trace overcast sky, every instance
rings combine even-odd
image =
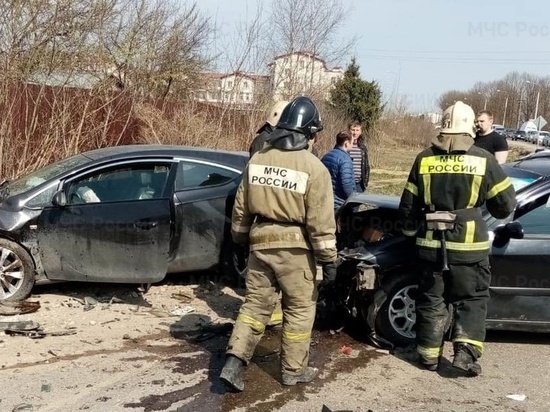
[[[344,5],[351,10],[347,23],[340,33],[343,38],[358,36],[354,51],[363,79],[379,81],[387,99],[395,99],[396,91],[400,97],[405,96],[412,110],[425,111],[435,108],[435,101],[440,94],[451,89],[467,90],[478,81],[498,80],[513,71],[525,72],[542,76],[550,75],[550,3],[546,0],[492,0],[486,1],[468,0],[342,0]],[[212,18],[221,31],[222,36],[235,36],[236,25],[254,15],[257,0],[197,0],[198,8]],[[351,55],[339,64],[344,67],[350,62]]]

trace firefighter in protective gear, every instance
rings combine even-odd
[[[482,371],[476,360],[482,355],[485,336],[485,323],[487,303],[489,298],[490,270],[488,258],[490,243],[487,225],[481,215],[480,206],[485,204],[491,215],[499,219],[508,217],[516,207],[515,192],[510,180],[490,153],[473,145],[475,115],[471,107],[458,101],[444,112],[442,128],[439,135],[432,140],[430,147],[418,155],[411,170],[402,195],[399,207],[405,235],[414,239],[419,266],[419,291],[416,302],[416,334],[417,350],[422,364],[429,370],[436,370],[442,353],[444,333],[448,318],[447,305],[451,304],[454,311],[454,324],[451,331],[454,350],[453,366],[474,377]],[[448,267],[443,268],[444,257]]]
[[[270,135],[268,145],[250,159],[237,192],[232,217],[232,237],[237,244],[250,244],[245,300],[238,315],[228,346],[228,356],[220,377],[232,390],[240,391],[244,389],[243,368],[250,360],[274,309],[279,291],[282,291],[283,322],[281,360],[282,383],[286,385],[309,382],[316,376],[318,369],[308,366],[309,349],[318,293],[316,286],[316,264],[326,265],[336,261],[335,225],[332,186],[328,170],[309,150],[311,140],[322,127],[318,109],[308,97],[298,97],[286,106],[276,128]]]
[[[257,134],[253,140],[249,148],[250,158],[257,152],[263,149],[269,136],[276,126],[284,109],[289,102],[287,101],[278,101],[272,105],[266,114],[266,121],[262,127],[256,132]],[[270,321],[267,326],[271,328],[278,328],[282,325],[283,317],[281,299],[279,298],[270,319]]]

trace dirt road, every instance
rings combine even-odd
[[[437,374],[415,367],[414,354],[404,351],[391,354],[379,350],[344,333],[334,335],[325,330],[315,329],[311,360],[322,372],[319,378],[310,386],[284,387],[278,381],[278,333],[270,332],[264,337],[245,375],[246,391],[241,394],[226,393],[218,378],[231,325],[242,299],[242,290],[218,286],[206,277],[186,280],[172,278],[143,295],[126,286],[68,284],[36,288],[36,294],[31,300],[40,302],[41,306],[37,312],[24,315],[0,317],[0,322],[31,321],[40,325],[39,333],[0,335],[0,374],[1,378],[0,411],[261,411],[322,411],[323,405],[334,411],[550,411],[549,377],[550,357],[550,335],[490,334],[482,364],[485,373],[479,378],[467,378],[456,375],[447,361]],[[352,349],[342,351],[344,345]]]

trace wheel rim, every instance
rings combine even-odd
[[[388,315],[390,324],[396,332],[406,338],[413,339],[417,336],[414,327],[416,322],[415,301],[415,295],[417,291],[417,285],[410,285],[398,291],[392,298],[389,304]]]
[[[5,248],[0,248],[0,300],[4,300],[14,295],[20,288],[23,282],[24,276],[24,269],[22,261],[19,258],[12,250]]]

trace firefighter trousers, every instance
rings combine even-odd
[[[491,278],[489,262],[487,257],[482,261],[470,264],[449,264],[450,271],[441,272],[441,263],[420,261],[420,270],[419,287],[416,302],[416,334],[417,350],[420,355],[426,359],[434,359],[442,355],[444,335],[448,327],[449,315],[447,308],[452,307],[454,317],[454,321],[451,331],[451,336],[453,343],[464,343],[469,344],[475,348],[479,357],[482,353],[485,336],[485,322],[489,297],[489,287]]]
[[[229,341],[227,353],[249,363],[269,321],[278,300],[279,292],[282,292],[283,326],[281,354],[281,371],[290,375],[301,375],[308,365],[310,340],[316,311],[317,291],[315,282],[316,274],[316,265],[312,252],[304,249],[270,249],[251,252],[248,263],[245,300],[237,317],[232,335]]]

